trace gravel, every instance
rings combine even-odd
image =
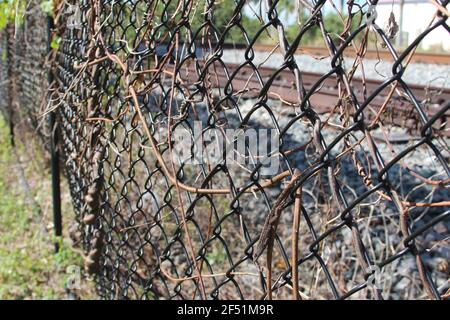
[[[365,242],[376,259],[383,258],[384,248],[388,247],[391,254],[402,248],[402,237],[399,225],[399,214],[391,202],[377,201],[375,205],[369,203],[378,197],[374,196],[365,200],[366,204],[358,208],[355,216]],[[422,233],[416,240],[418,245],[425,250],[422,258],[430,270],[438,286],[444,290],[447,285],[448,274],[438,271],[441,264],[449,259],[450,251],[447,238],[450,230],[450,221],[446,220]],[[402,197],[409,201],[441,201],[450,199],[450,191],[421,184],[419,180],[411,175],[403,168],[396,163],[389,171],[390,181]],[[392,286],[387,297],[392,298],[403,298],[410,295],[411,288],[415,288],[418,281],[418,272],[414,257],[409,254],[393,263],[383,271],[383,277],[391,282]],[[354,252],[350,231],[344,227],[326,241],[326,246],[331,248],[331,263],[338,265],[341,260],[345,262],[349,279],[359,272],[352,262]],[[265,219],[268,209],[267,204],[262,197],[255,197],[251,195],[244,195],[239,199],[243,218],[247,223],[250,232],[253,237],[258,235],[258,231]],[[367,190],[348,155],[341,159],[337,176],[346,198],[349,203]],[[427,177],[439,174],[442,178],[442,168],[434,165],[438,163],[428,147],[422,146],[404,158],[404,162],[417,173]],[[306,122],[298,121],[287,133],[283,139],[284,150],[306,143],[311,138],[311,126]],[[306,192],[302,203],[317,231],[323,232],[324,222],[339,215],[335,212],[331,212],[332,217],[326,217],[324,213]],[[410,210],[410,230],[416,230],[441,213],[443,208],[433,208],[425,209],[418,208]],[[292,108],[281,107],[279,101],[269,100],[268,102],[281,130],[287,125],[294,112]],[[390,150],[387,144],[380,141],[375,141],[380,153],[386,163],[414,142],[398,143],[393,145],[394,150]],[[275,128],[268,113],[264,111],[253,113],[249,126],[253,128]],[[303,170],[310,165],[308,161],[317,156],[312,149],[308,157],[303,150],[288,157],[292,166]],[[318,199],[324,197],[320,202],[326,201],[329,196],[326,177],[322,177],[324,195],[317,187],[312,179],[305,184],[305,190],[310,190]],[[227,120],[224,128],[238,128],[240,123],[236,110],[228,109],[220,112],[218,116]],[[248,184],[248,175],[238,166],[233,166],[229,164],[228,168],[236,186]],[[281,219],[278,233],[282,241],[289,239],[292,215],[286,214]],[[243,100],[238,103],[241,116],[245,117],[255,104],[257,100]],[[328,144],[337,137],[340,131],[326,127],[320,131]],[[198,103],[196,107],[205,129],[209,112],[204,104]],[[277,187],[265,190],[268,200],[273,203],[281,189]],[[303,223],[302,247],[306,249],[312,240]],[[362,160],[367,152],[367,146],[365,141],[357,150],[358,156]],[[335,156],[344,149],[339,142],[330,153]],[[156,111],[157,106],[149,106],[150,111]],[[236,246],[235,251],[239,256],[241,248]],[[337,117],[331,120],[335,123],[341,123]],[[402,132],[402,128],[396,128],[397,132]],[[362,137],[357,134],[354,140]],[[177,103],[182,103],[181,96]],[[417,297],[418,291],[412,295]],[[382,136],[380,132],[373,133]]]

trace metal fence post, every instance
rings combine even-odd
[[[8,87],[9,91],[8,96],[8,120],[10,139],[10,143],[13,148],[15,146],[14,131],[14,106],[14,97],[17,93],[16,90],[15,81],[14,76],[15,78],[14,62],[15,64],[14,44],[14,40],[13,31],[9,23],[6,27],[6,36],[7,40],[6,45],[7,63],[8,83]]]
[[[58,237],[62,236],[62,228],[61,205],[60,182],[59,150],[58,152],[58,132],[57,124],[55,120],[55,112],[51,112],[49,118],[50,127],[52,128],[51,141],[51,163],[52,185],[53,211],[53,215],[55,236]],[[56,240],[55,245],[55,251],[58,252],[59,250],[59,244]]]
[[[51,132],[50,136],[51,152],[51,164],[52,186],[53,217],[54,227],[54,233],[56,237],[62,236],[62,227],[61,204],[60,177],[59,152],[58,147],[58,139],[59,135],[58,128],[58,124],[56,120],[56,112],[52,111],[49,115],[49,125]],[[53,27],[53,18],[49,16],[47,17],[48,25],[48,52],[50,52],[52,39],[51,35],[51,31]],[[49,66],[48,75],[48,82],[50,85],[53,81],[53,76],[51,70],[51,66]],[[55,241],[55,252],[59,252],[59,245],[58,241]]]

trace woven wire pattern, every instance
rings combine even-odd
[[[330,33],[323,17],[325,1],[301,1],[309,12],[293,39],[287,39],[285,24],[279,15],[281,1],[233,1],[232,11],[226,12],[223,2],[205,0],[155,1],[83,1],[59,5],[56,29],[62,38],[52,67],[53,81],[48,107],[57,112],[61,142],[60,147],[76,214],[72,237],[85,249],[85,271],[94,275],[99,295],[106,299],[188,299],[335,298],[442,298],[448,289],[437,274],[447,272],[429,260],[429,255],[445,260],[445,254],[438,250],[448,238],[449,194],[448,138],[444,134],[450,102],[419,98],[402,77],[416,46],[434,29],[449,29],[446,15],[438,9],[431,25],[399,55],[390,36],[367,15],[369,3],[348,2],[344,8],[351,16],[344,19],[339,36]],[[171,138],[180,132],[188,137],[192,154],[195,139],[194,120],[202,123],[202,139],[211,138],[227,129],[274,129],[280,150],[274,155],[280,163],[278,172],[268,177],[263,173],[263,165],[246,144],[245,164],[238,165],[226,159],[194,165],[172,153],[178,142]],[[393,54],[392,75],[368,91],[355,85],[354,70],[362,66],[358,57],[351,66],[343,59],[345,50],[357,50],[363,60],[369,32]],[[309,83],[296,61],[295,51],[302,46],[302,38],[318,29],[331,56],[329,71]],[[402,124],[393,107],[378,117],[371,107],[382,97],[389,106],[401,106],[415,127],[407,130],[416,138],[395,147],[375,136],[381,130],[389,136],[391,126]],[[278,44],[273,46],[284,58],[278,68],[266,70],[256,63],[254,46],[266,33]],[[323,85],[331,81],[336,91],[326,112],[317,106]],[[233,65],[225,61],[229,44],[237,41],[242,49],[242,63]],[[433,169],[426,173],[417,173],[411,158],[429,153]],[[429,231],[441,227],[444,242],[431,248],[423,243]],[[258,7],[259,27],[251,31],[247,28],[245,11]],[[30,70],[23,67],[23,97],[35,98],[26,82]],[[280,216],[267,239],[263,239],[263,227],[275,222],[270,218],[276,211]],[[205,150],[201,156],[205,158],[214,153],[214,143],[202,142]],[[284,80],[295,94],[287,96],[278,90]],[[266,245],[258,255],[258,244],[274,242],[272,255]],[[367,285],[375,272],[380,278],[380,286]],[[406,265],[401,262],[412,261],[408,274],[397,272]],[[407,290],[394,286],[407,277]],[[440,1],[440,6],[445,8],[449,1]],[[20,105],[30,106],[29,100]]]
[[[49,147],[49,131],[48,124],[42,116],[48,104],[48,94],[49,84],[48,79],[49,61],[49,30],[47,16],[36,1],[29,1],[26,12],[26,17],[20,25],[8,24],[0,34],[1,43],[0,47],[1,53],[0,71],[3,81],[0,87],[0,91],[2,98],[0,103],[2,112],[10,123],[13,133],[17,132],[21,140],[20,130],[28,128],[32,131],[37,133],[42,140],[44,146]],[[14,127],[19,127],[15,131]]]

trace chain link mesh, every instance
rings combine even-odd
[[[450,32],[445,11],[448,1],[440,1],[430,25],[401,54],[396,51],[391,34],[371,20],[378,2],[348,1],[343,9],[339,32],[329,30],[323,1],[297,1],[306,12],[293,37],[282,14],[283,1],[144,0],[114,1],[64,1],[57,6],[55,33],[61,37],[51,66],[52,83],[48,84],[46,63],[49,40],[46,17],[41,13],[27,15],[15,41],[11,39],[13,27],[1,33],[1,79],[8,79],[8,86],[0,86],[2,109],[26,113],[33,128],[42,127],[42,116],[54,110],[57,115],[61,152],[76,214],[70,236],[85,250],[85,271],[94,275],[99,295],[107,299],[185,299],[336,298],[443,298],[448,290],[449,185],[450,179],[447,117],[450,106],[447,89],[428,91],[408,83],[403,76],[418,45],[436,28]],[[225,143],[227,129],[235,129],[243,134],[256,129],[273,131],[278,150],[269,157],[279,163],[278,170],[268,175],[263,161],[246,142],[239,164],[227,158],[205,161],[217,154],[217,145]],[[330,54],[329,70],[321,74],[308,74],[298,65],[296,52],[303,47],[303,40],[313,33],[319,35]],[[392,74],[381,83],[364,78],[364,54],[373,39],[391,53]],[[257,61],[257,45],[263,41],[274,44],[266,58],[279,54],[279,64],[270,68]],[[200,165],[191,165],[198,140],[203,148]],[[180,147],[190,155],[186,158],[175,154]],[[348,51],[356,52],[356,58],[348,61]],[[258,17],[250,25],[249,13]],[[233,53],[241,61],[229,62]],[[397,142],[399,127],[405,130]],[[194,129],[200,123],[201,135]],[[354,76],[359,69],[363,78]]]

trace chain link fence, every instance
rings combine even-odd
[[[12,132],[14,133],[14,127],[31,128],[36,131],[46,145],[49,135],[48,124],[42,116],[47,105],[48,75],[49,64],[48,60],[49,52],[49,32],[47,16],[36,2],[30,2],[25,19],[19,24],[10,24],[0,33],[1,43],[1,67],[2,82],[0,88],[2,98],[0,103],[4,114],[9,120]]]
[[[223,1],[205,0],[141,1],[84,0],[55,2],[53,41],[59,40],[58,48],[49,53],[50,33],[46,16],[32,3],[21,27],[10,26],[0,33],[0,105],[13,126],[17,113],[48,142],[47,114],[55,114],[61,161],[68,180],[76,216],[74,224],[65,223],[75,244],[84,248],[86,273],[94,275],[99,296],[108,299],[270,299],[423,298],[440,299],[448,296],[450,211],[449,190],[449,88],[424,88],[408,84],[404,72],[416,66],[409,63],[420,43],[434,30],[446,30],[449,34],[447,1],[435,1],[436,11],[428,27],[408,47],[398,51],[394,45],[395,21],[387,28],[376,24],[377,1],[348,1],[340,10],[330,1]],[[299,62],[298,50],[306,50],[302,43],[313,34],[328,50],[328,71],[316,75],[304,71]],[[391,52],[390,73],[382,82],[365,78],[366,51],[375,48]],[[293,32],[287,25],[289,4],[294,4],[299,20]],[[326,18],[328,9],[338,11],[340,19],[337,29]],[[254,48],[261,42],[274,46],[263,55]],[[350,61],[346,52],[356,53]]]

